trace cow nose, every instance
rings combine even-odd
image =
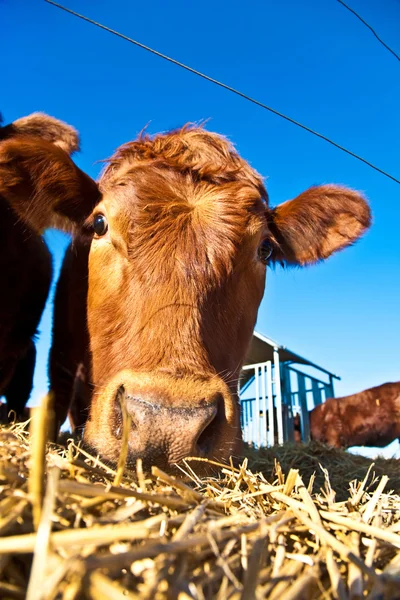
[[[168,405],[167,399],[161,397],[143,393],[138,394],[125,391],[123,395],[126,408],[132,420],[132,429],[129,440],[130,448],[136,456],[141,456],[147,460],[159,460],[161,455],[168,464],[176,463],[188,456],[207,456],[212,450],[218,427],[218,418],[221,407],[222,398],[221,394],[214,394],[211,398],[203,399],[190,407],[187,401],[178,406]],[[117,402],[121,403],[121,388],[117,394]]]

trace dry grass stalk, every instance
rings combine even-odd
[[[141,597],[135,593],[129,592],[121,586],[114,582],[103,574],[98,572],[90,574],[88,586],[89,595],[98,600],[137,600]]]
[[[354,564],[350,562],[348,572],[348,586],[349,590],[350,600],[361,600],[363,593],[363,578],[362,573]],[[355,555],[359,556],[360,535],[356,532],[353,531],[349,533],[350,543],[352,550]]]
[[[328,547],[325,554],[327,568],[330,579],[331,585],[331,597],[336,600],[348,600],[348,596],[346,591],[345,584],[342,578],[337,564],[334,558],[333,552],[332,548]]]
[[[52,526],[52,519],[55,503],[58,479],[59,479],[59,469],[53,467],[50,471],[47,480],[47,489],[43,504],[43,508],[36,536],[33,561],[30,576],[27,593],[26,600],[40,600],[43,596],[43,591],[46,575],[47,557],[49,549],[50,537]]]
[[[290,587],[280,598],[280,600],[303,600],[310,597],[314,587],[315,589],[318,579],[318,573],[311,571],[308,573],[303,573]]]
[[[119,401],[121,409],[123,423],[122,424],[122,432],[121,449],[119,458],[118,462],[117,471],[113,483],[115,487],[119,486],[122,480],[128,454],[129,446],[129,434],[131,430],[131,417],[128,413],[126,408],[125,395],[125,391],[123,387],[118,390],[118,396],[117,400]]]
[[[248,561],[247,570],[245,574],[242,592],[240,598],[242,600],[251,600],[256,597],[256,591],[258,586],[259,574],[265,562],[265,557],[267,549],[268,529],[265,524],[261,524],[259,536],[254,542]]]
[[[383,492],[383,491],[387,484],[389,479],[387,476],[383,476],[372,496],[366,505],[362,518],[367,524],[373,516],[376,507]]]
[[[344,517],[339,514],[331,513],[327,511],[321,511],[321,515],[323,518],[343,526],[348,529],[368,534],[370,537],[380,539],[388,542],[400,550],[400,535],[393,533],[389,530],[367,524],[359,520],[356,520],[351,517]]]
[[[46,447],[49,429],[53,420],[51,416],[52,410],[52,398],[49,393],[43,399],[39,407],[32,409],[30,428],[32,449],[31,452],[31,470],[29,480],[29,493],[32,499],[33,515],[33,519],[35,530],[38,528],[41,516],[43,495]]]

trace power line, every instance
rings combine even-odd
[[[353,9],[343,2],[343,0],[336,0],[349,11],[353,14],[368,28],[377,39],[395,58],[400,61],[400,56],[382,40],[371,26]]]
[[[121,33],[91,19],[57,3],[53,0],[43,0],[46,2],[68,13],[119,37],[137,46],[186,70],[235,94],[261,107],[312,134],[327,142],[342,151],[362,162],[371,168],[397,183],[400,184],[400,180],[367,160],[337,143],[320,133],[282,113],[234,88],[199,71],[166,55],[159,52]]]

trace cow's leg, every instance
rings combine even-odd
[[[0,299],[0,312],[1,316],[0,333],[0,394],[7,399],[6,409],[15,411],[18,419],[23,417],[23,411],[31,393],[36,356],[36,351],[34,341],[47,299],[52,277],[52,263],[50,253],[43,239],[18,220],[18,218],[0,196],[0,240],[2,251],[0,255],[1,288]]]
[[[61,427],[66,420],[73,396],[76,372],[77,367],[67,354],[62,351],[58,351],[59,347],[57,338],[53,338],[53,345],[51,349],[49,369],[50,385],[50,391],[53,397],[53,403],[55,415],[54,430],[51,437],[55,440]]]
[[[74,247],[70,246],[66,252],[56,289],[54,305],[52,347],[51,347],[49,368],[50,390],[54,397],[55,419],[55,428],[54,437],[56,437],[60,428],[66,419],[70,410],[76,413],[78,405],[83,405],[79,401],[79,382],[81,365],[85,365],[84,376],[88,377],[87,361],[85,360],[89,347],[86,319],[87,271],[87,264],[88,248],[84,251],[78,252],[76,241]],[[84,400],[88,404],[90,400]]]
[[[82,431],[87,420],[89,411],[91,394],[91,387],[87,373],[87,368],[82,362],[78,368],[75,379],[72,398],[69,409],[68,415],[71,426],[71,432]]]
[[[24,418],[24,410],[30,396],[32,390],[34,373],[36,358],[36,350],[34,342],[31,340],[26,352],[17,363],[14,372],[3,393],[7,403],[7,411],[15,411],[17,419],[20,420]]]
[[[72,360],[68,361],[57,355],[53,347],[51,352],[50,361],[50,368],[51,390],[54,399],[55,417],[55,429],[54,436],[56,437],[62,425],[68,416],[71,426],[71,431],[82,430],[88,417],[92,389],[87,377],[87,368],[82,362],[76,369],[76,362]]]
[[[296,414],[293,419],[294,439],[295,443],[301,443],[302,441],[301,428],[301,418],[299,414]]]
[[[8,357],[7,360],[2,361],[0,365],[0,396],[2,399],[5,395],[5,391],[7,387],[13,376],[16,364],[15,358]],[[0,405],[0,423],[8,423],[8,408],[6,403],[3,401]]]

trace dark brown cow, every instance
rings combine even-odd
[[[346,448],[352,446],[384,447],[400,437],[400,382],[386,383],[346,397],[328,399],[322,404],[313,409],[309,414],[311,439],[324,443],[337,448]]]
[[[117,150],[102,175],[98,185],[103,197],[87,219],[92,190],[83,189],[75,167],[69,163],[70,177],[65,159],[48,150],[45,167],[54,177],[60,172],[58,196],[45,196],[46,211],[55,206],[76,223],[86,219],[65,259],[57,292],[51,365],[51,386],[56,395],[59,421],[63,420],[73,395],[90,410],[85,427],[85,440],[106,459],[117,461],[121,445],[121,398],[133,419],[129,439],[130,461],[140,456],[147,467],[153,462],[167,468],[189,455],[200,455],[223,460],[239,450],[241,438],[236,384],[253,329],[264,290],[267,261],[303,266],[324,259],[358,239],[370,225],[370,210],[359,193],[333,185],[312,187],[298,197],[272,209],[261,176],[244,161],[223,137],[196,127],[189,127],[153,137],[145,135]],[[28,167],[34,151],[27,157],[22,147],[20,159],[34,184],[38,176]],[[84,424],[87,414],[77,418]]]
[[[1,282],[0,305],[0,396],[5,396],[7,403],[7,411],[14,410],[18,418],[23,417],[24,409],[31,393],[36,355],[34,339],[47,297],[51,281],[52,267],[50,254],[41,235],[41,228],[49,223],[48,217],[41,220],[43,209],[41,205],[43,198],[27,193],[26,184],[21,182],[26,174],[21,172],[21,181],[16,180],[14,169],[15,156],[7,155],[8,149],[17,146],[35,147],[43,141],[46,148],[66,155],[64,150],[70,153],[78,148],[78,136],[73,128],[57,120],[42,114],[36,113],[0,128],[0,276]],[[40,157],[35,153],[35,164],[32,171],[41,170]],[[23,171],[23,164],[19,163],[19,168]],[[63,149],[58,151],[54,144]]]

